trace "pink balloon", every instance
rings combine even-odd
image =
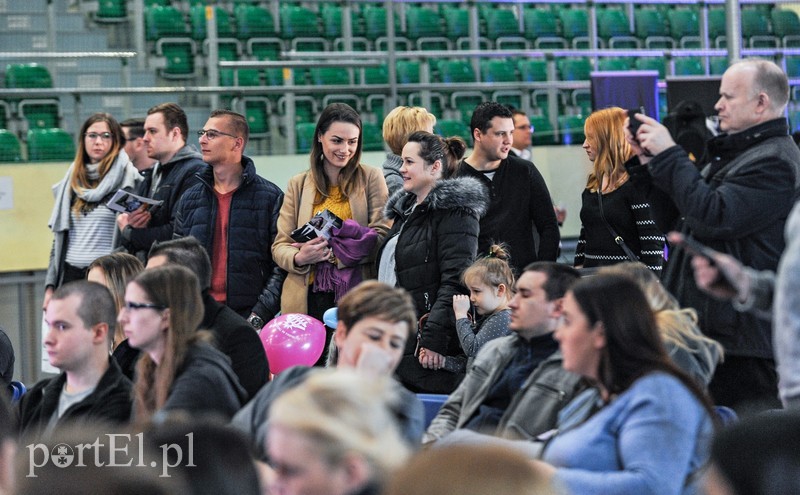
[[[277,374],[293,366],[300,365],[310,366],[316,363],[322,354],[326,338],[326,333],[323,323],[316,319],[304,314],[291,313],[281,315],[270,321],[260,332],[260,338],[268,358],[270,370],[273,374]]]

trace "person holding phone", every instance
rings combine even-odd
[[[800,194],[800,151],[791,138],[784,113],[789,97],[788,79],[784,72],[771,61],[753,59],[737,62],[727,69],[721,80],[720,97],[715,107],[718,112],[721,133],[707,142],[709,163],[700,171],[673,139],[668,130],[654,119],[641,114],[634,116],[641,124],[635,135],[627,130],[627,138],[643,165],[629,168],[633,181],[647,193],[656,223],[663,231],[676,230],[757,270],[775,270],[784,247],[783,229],[790,211]],[[751,314],[737,312],[729,301],[720,301],[702,291],[695,283],[690,253],[678,245],[671,253],[663,275],[664,284],[678,299],[681,305],[697,308],[704,334],[724,344],[726,359],[717,368],[708,389],[717,404],[740,409],[747,406],[766,409],[780,407],[770,323]]]
[[[578,268],[594,268],[629,261],[639,261],[658,274],[662,273],[664,236],[657,228],[650,214],[650,207],[644,194],[631,183],[624,164],[631,159],[636,160],[630,144],[626,141],[623,126],[627,112],[617,106],[593,112],[586,120],[584,130],[586,138],[582,146],[593,166],[582,194],[581,227],[574,264]]]

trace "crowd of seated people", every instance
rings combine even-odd
[[[493,102],[478,105],[471,128],[473,143],[430,133],[435,117],[423,109],[403,107],[391,115],[384,134],[393,152],[385,166],[397,189],[390,197],[382,170],[362,164],[362,122],[356,110],[339,102],[324,109],[318,122],[308,170],[290,179],[285,196],[259,177],[246,151],[247,121],[231,111],[215,111],[199,134],[199,152],[186,139],[185,114],[175,105],[158,105],[145,121],[143,143],[154,163],[143,187],[124,149],[124,136],[112,115],[96,114],[85,123],[77,158],[58,187],[51,225],[55,238],[44,303],[44,352],[59,374],[34,384],[19,398],[0,394],[0,493],[259,493],[337,495],[420,493],[623,494],[792,493],[800,470],[796,457],[776,445],[791,440],[798,421],[792,413],[762,412],[779,404],[770,328],[787,340],[786,318],[746,326],[771,310],[762,303],[754,316],[742,302],[756,273],[731,264],[734,257],[758,270],[775,270],[785,241],[779,234],[800,191],[800,151],[790,140],[783,116],[786,76],[767,61],[745,61],[732,65],[721,81],[720,134],[708,143],[716,162],[700,172],[658,122],[640,114],[625,119],[617,108],[588,121],[586,150],[596,164],[587,186],[593,200],[635,187],[635,202],[616,212],[657,246],[669,229],[679,229],[686,237],[670,237],[669,260],[641,245],[635,262],[604,226],[581,214],[588,239],[604,239],[598,252],[588,241],[579,268],[557,263],[552,201],[533,162],[509,155],[514,139],[512,111]],[[277,314],[301,313],[326,322],[325,351],[317,361],[270,372],[263,341],[280,327],[269,322]],[[116,215],[104,205],[120,187],[164,201]],[[296,235],[313,219],[332,214],[339,219],[309,239]],[[796,273],[780,269],[775,285],[781,302]],[[732,427],[721,421],[721,406],[733,407],[743,419]],[[744,463],[730,452],[752,448],[759,462]],[[257,260],[240,247],[246,238],[263,247]],[[519,206],[514,181],[525,196],[544,187],[544,193]],[[770,207],[770,215],[751,222],[754,205]],[[522,253],[534,231],[541,237],[538,250]],[[440,409],[427,417],[423,401],[440,401]],[[614,251],[600,263],[588,263],[589,255]],[[703,290],[735,301],[711,301]],[[272,194],[250,194],[255,183]],[[704,242],[729,257],[696,246]],[[470,143],[477,151],[462,160]],[[633,134],[630,119],[642,120]],[[738,383],[731,376],[750,370]]]

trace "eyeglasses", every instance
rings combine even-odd
[[[126,301],[123,306],[124,309],[131,311],[141,309],[148,309],[163,310],[168,307],[160,305],[148,303],[139,303]]]
[[[91,133],[85,133],[84,136],[89,139],[93,141],[99,138],[103,140],[110,140],[112,137],[111,133],[107,132],[101,133],[89,132]]]
[[[238,138],[238,136],[212,129],[207,130],[203,129],[196,132],[199,138],[205,135],[208,140],[213,140],[220,136],[227,136],[236,139]]]

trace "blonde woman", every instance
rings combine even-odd
[[[627,276],[634,280],[644,293],[649,304],[655,315],[656,324],[669,357],[677,366],[703,386],[707,386],[711,379],[718,363],[723,360],[724,349],[720,343],[703,335],[698,326],[697,312],[691,308],[681,308],[678,302],[664,287],[656,275],[641,263],[626,262],[599,269],[598,274],[615,274]]]
[[[44,308],[55,289],[69,281],[85,279],[88,265],[96,258],[110,253],[117,242],[118,233],[115,212],[104,206],[120,188],[132,188],[139,180],[140,176],[124,150],[124,134],[118,122],[109,113],[95,113],[84,122],[80,129],[76,156],[62,181],[53,186],[55,202],[48,225],[55,236],[45,281]]]
[[[393,410],[402,399],[388,377],[369,376],[352,371],[336,370],[316,373],[303,383],[281,395],[271,406],[268,445],[269,458],[272,469],[270,484],[271,492],[282,495],[369,495],[381,493],[392,472],[405,464],[410,452],[401,435]]]
[[[635,156],[624,135],[623,124],[628,113],[617,106],[593,112],[587,119],[584,128],[586,139],[582,146],[593,165],[583,194],[580,215],[582,225],[576,251],[574,266],[578,268],[594,268],[631,260],[632,255],[655,272],[660,274],[663,262],[664,237],[651,218],[650,207],[644,195],[630,181],[624,164]]]
[[[387,114],[383,123],[383,138],[391,151],[382,166],[384,176],[390,196],[401,189],[404,181],[400,172],[403,162],[401,155],[409,135],[416,131],[426,131],[433,134],[433,128],[436,123],[436,117],[424,108],[418,107],[399,106]]]

